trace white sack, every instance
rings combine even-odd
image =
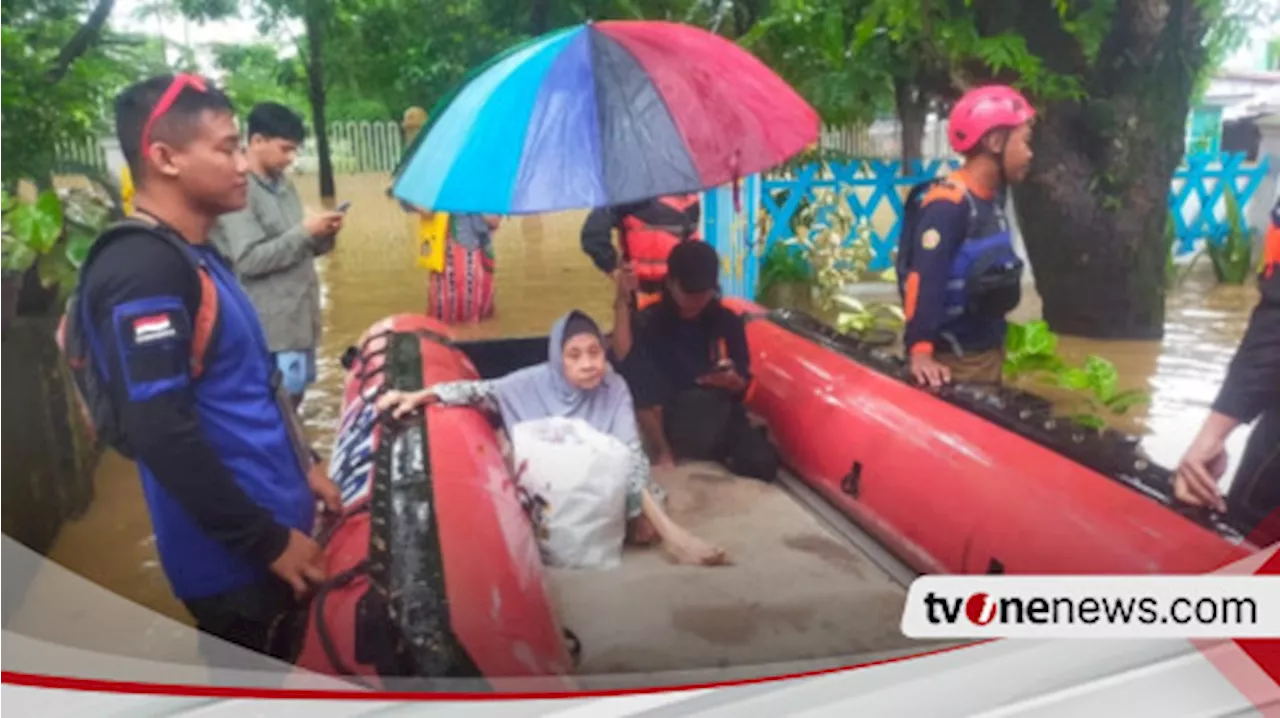
[[[612,568],[620,562],[625,537],[627,481],[630,452],[621,441],[594,429],[583,420],[552,417],[516,424],[511,432],[514,464],[518,473],[518,483],[541,508],[541,526],[535,526],[544,563],[552,566],[582,568]]]

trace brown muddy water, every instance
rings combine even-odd
[[[1170,296],[1166,334],[1160,342],[1105,342],[1063,338],[1062,353],[1075,362],[1094,352],[1117,363],[1123,388],[1147,386],[1153,393],[1153,402],[1114,423],[1119,428],[1145,435],[1143,446],[1158,463],[1173,466],[1205,416],[1258,296],[1254,287],[1215,287],[1212,278],[1195,274]],[[392,313],[423,311],[426,300],[426,276],[415,264],[410,221],[383,193],[389,179],[383,175],[339,176],[337,198],[354,203],[334,254],[321,260],[325,330],[318,368],[318,385],[310,390],[302,412],[319,448],[326,454],[338,419],[342,369],[337,360],[370,324]],[[495,237],[497,276],[496,317],[490,322],[456,329],[463,338],[484,338],[545,333],[552,321],[573,306],[584,310],[610,324],[611,286],[579,249],[578,236],[583,212],[506,220]],[[118,594],[186,623],[191,619],[172,596],[158,564],[149,519],[134,466],[117,456],[108,454],[97,469],[95,503],[82,519],[66,524],[50,553],[50,558]],[[1038,298],[1030,296],[1014,318],[1024,321],[1039,314]],[[314,177],[299,178],[298,187],[316,203]],[[1229,444],[1236,459],[1243,446],[1244,431]]]

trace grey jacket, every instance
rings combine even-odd
[[[243,210],[222,216],[211,233],[215,246],[230,259],[241,282],[257,310],[272,352],[313,349],[318,346],[321,333],[319,282],[314,259],[333,250],[335,243],[335,236],[313,238],[302,226],[303,208],[295,187],[286,177],[273,184],[251,173],[248,192],[248,204]]]

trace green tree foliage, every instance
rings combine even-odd
[[[495,13],[500,2],[491,7],[480,0],[455,0],[427,5],[409,0],[345,0],[335,2],[327,49],[331,92],[351,109],[343,119],[397,119],[408,106],[430,107],[473,67],[526,36],[519,17]]]
[[[157,68],[155,46],[142,38],[111,32],[106,23],[114,4],[109,0],[87,3],[74,0],[5,0],[0,7],[3,22],[0,65],[2,92],[3,182],[11,191],[21,179],[29,179],[46,186],[54,169],[56,143],[91,138],[111,130],[108,123],[112,98],[123,87]]]
[[[284,104],[304,116],[309,114],[305,86],[305,71],[296,57],[282,58],[278,49],[270,44],[241,45],[220,43],[212,46],[215,66],[224,73],[222,84],[225,90],[235,103],[239,112],[244,113],[257,103],[268,101]]]

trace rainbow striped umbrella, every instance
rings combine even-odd
[[[511,215],[616,205],[663,195],[701,191],[777,165],[818,140],[819,116],[790,86],[749,53],[722,37],[684,24],[647,21],[603,21],[554,31],[498,55],[461,87],[415,143],[398,170],[393,195],[420,208],[443,211]]]

